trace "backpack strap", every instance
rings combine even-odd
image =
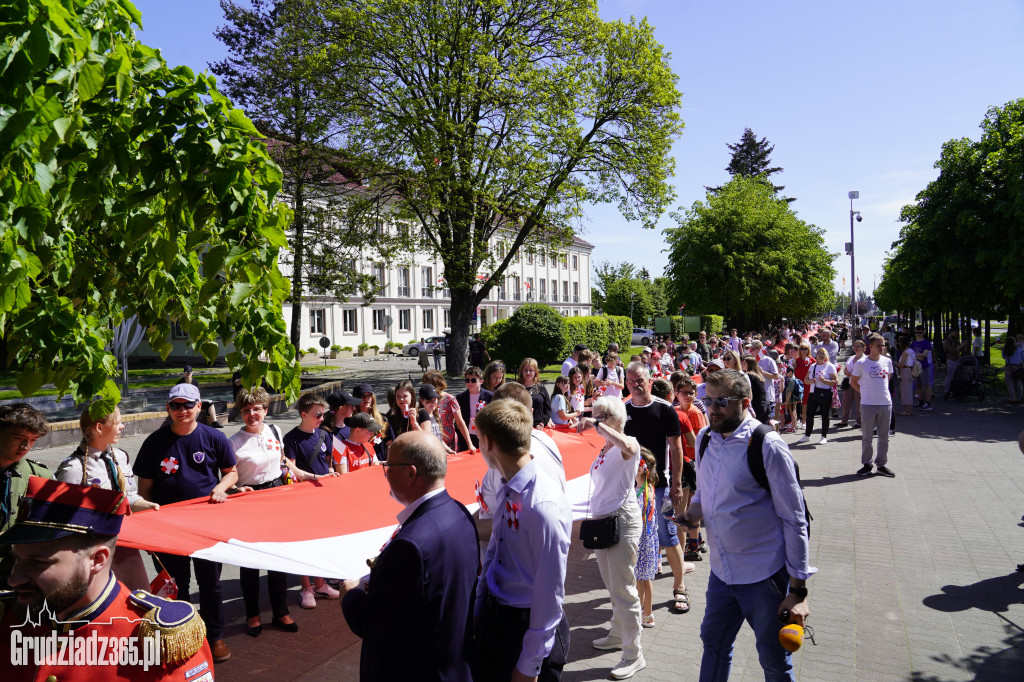
[[[710,439],[710,426],[705,431],[700,443],[698,450],[698,461],[702,458],[708,446]]]
[[[759,485],[771,494],[771,489],[767,476],[764,462],[763,447],[764,441],[767,433],[774,430],[770,425],[762,424],[755,428],[748,443],[747,455],[748,465],[752,475]]]

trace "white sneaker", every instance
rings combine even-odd
[[[300,604],[302,608],[309,609],[316,608],[317,604],[316,603],[313,587],[300,590]]]
[[[810,440],[808,436],[807,435],[803,435],[795,442],[798,444],[806,443]]]
[[[695,564],[692,562],[683,561],[683,569],[684,575],[689,573],[695,571]]]
[[[823,436],[819,441],[818,444],[821,445],[827,444],[828,442],[827,438]]]
[[[322,588],[314,588],[313,591],[315,596],[327,599],[336,600],[340,598],[340,592],[325,583]]]
[[[614,638],[610,636],[606,636],[594,640],[592,644],[593,648],[600,650],[614,650],[623,648],[621,638]]]
[[[641,653],[636,659],[630,660],[623,659],[612,669],[610,674],[612,678],[617,680],[628,679],[646,667],[646,661]]]

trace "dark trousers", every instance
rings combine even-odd
[[[245,607],[246,618],[252,618],[260,615],[259,597],[259,583],[260,569],[240,567],[239,571],[241,588]],[[290,614],[287,603],[287,574],[275,571],[267,571],[267,577],[268,591],[273,617],[279,619]]]
[[[510,679],[522,650],[523,638],[529,626],[530,610],[499,605],[493,597],[486,595],[482,606],[475,633],[476,647],[476,657],[474,669],[474,682],[504,682]],[[538,677],[539,682],[554,682],[559,681],[566,661],[570,642],[570,630],[564,614],[557,626],[553,647],[543,662]]]
[[[177,584],[179,600],[190,601],[191,566],[194,566],[196,580],[199,592],[199,612],[206,626],[208,641],[213,642],[221,638],[223,627],[223,609],[220,578],[221,564],[202,559],[161,553],[157,553],[157,556]],[[156,568],[159,572],[159,563]]]
[[[811,437],[814,427],[814,419],[816,414],[820,414],[822,421],[822,437],[826,436],[829,427],[832,396],[831,390],[813,390],[808,398],[805,435]]]

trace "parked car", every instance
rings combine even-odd
[[[422,341],[404,346],[402,350],[402,354],[412,357],[416,357],[423,352],[432,353],[435,346],[440,345],[442,352],[447,351],[446,341],[444,336],[434,336],[426,339],[425,343]]]
[[[632,335],[631,342],[633,346],[642,345],[640,346],[645,346],[649,345],[655,337],[655,333],[653,329],[638,328],[634,328]]]

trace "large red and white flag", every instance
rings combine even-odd
[[[117,544],[123,546],[195,557],[228,564],[303,575],[336,578],[358,578],[368,573],[367,559],[375,557],[396,528],[396,515],[403,507],[391,497],[382,467],[370,467],[342,476],[235,495],[222,504],[211,504],[205,498],[163,506],[158,510],[133,514],[124,520]],[[590,466],[604,441],[593,430],[581,435],[560,430],[548,430],[560,448],[575,518],[582,518],[586,508]],[[482,456],[465,454],[449,458],[445,489],[473,512],[477,507],[477,481],[482,480],[487,467]]]

